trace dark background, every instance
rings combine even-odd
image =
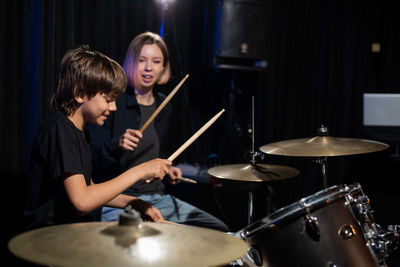
[[[251,96],[255,98],[255,147],[283,140],[315,137],[319,126],[326,125],[333,137],[366,138],[390,144],[389,150],[375,153],[328,158],[327,166],[329,185],[360,183],[366,195],[370,198],[376,222],[384,226],[400,223],[398,190],[399,186],[398,129],[382,129],[379,135],[366,131],[362,124],[362,93],[400,93],[400,42],[398,9],[387,1],[370,0],[304,1],[293,0],[245,1],[224,1],[233,7],[230,21],[221,21],[218,11],[225,5],[222,1],[176,0],[163,9],[161,1],[121,0],[59,0],[0,1],[1,38],[0,65],[1,148],[0,173],[2,180],[2,206],[3,236],[7,241],[19,231],[22,199],[21,183],[27,169],[31,144],[38,124],[50,114],[49,100],[57,81],[58,64],[66,51],[82,44],[87,44],[122,63],[128,44],[135,35],[147,30],[160,33],[160,25],[164,26],[163,33],[171,54],[173,76],[169,83],[159,89],[167,95],[187,73],[191,76],[171,101],[174,108],[173,146],[177,148],[223,107],[225,114],[174,162],[187,163],[205,170],[209,167],[222,164],[248,163],[251,149]],[[272,183],[252,184],[215,179],[195,185],[181,184],[170,190],[187,201],[193,203],[223,219],[235,231],[247,226],[247,197],[250,190],[255,192],[255,218],[260,218],[277,209],[323,189],[321,166],[315,163],[313,158],[298,158],[267,155],[262,162],[295,167],[301,172],[297,177]],[[250,43],[248,56],[237,52],[238,39],[244,39]],[[372,43],[380,44],[380,52],[372,52]],[[268,64],[259,67],[260,61]]]

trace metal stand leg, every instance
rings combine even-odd
[[[251,191],[249,191],[248,208],[248,224],[251,224],[253,220],[253,192]]]
[[[267,187],[268,195],[266,199],[267,203],[266,215],[267,214],[269,214],[275,210],[275,207],[273,203],[273,198],[274,192],[273,188],[269,185],[267,185]]]
[[[323,157],[325,158],[320,158],[315,161],[316,163],[321,164],[321,169],[323,177],[323,183],[324,189],[328,188],[329,185],[328,184],[327,167],[326,168],[327,162],[327,157]]]
[[[326,163],[323,163],[322,166],[323,182],[324,187],[325,189],[328,188],[328,179],[326,169]]]

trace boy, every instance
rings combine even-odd
[[[149,178],[162,179],[169,171],[171,167],[171,162],[167,160],[158,158],[129,169],[115,178],[103,183],[94,184],[91,178],[91,154],[88,136],[84,128],[87,122],[98,125],[103,125],[109,113],[116,110],[115,99],[125,91],[127,81],[122,67],[113,60],[104,55],[85,46],[81,46],[76,49],[68,51],[62,59],[58,86],[51,100],[51,104],[56,112],[39,127],[32,149],[30,169],[26,181],[26,203],[24,211],[25,230],[47,225],[91,221],[95,219],[92,212],[104,205],[122,208],[126,207],[134,198],[120,193],[141,179]]]

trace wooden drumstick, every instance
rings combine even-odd
[[[180,88],[185,81],[189,76],[188,73],[175,88],[171,92],[164,100],[160,105],[150,117],[144,124],[139,131],[142,133],[150,124],[158,114],[170,100],[174,95]]]
[[[181,181],[183,182],[196,184],[197,182],[198,181],[189,178],[181,177],[176,177],[175,180]],[[146,183],[150,183],[152,180],[152,178],[147,178],[145,179]]]
[[[211,119],[204,125],[189,139],[177,150],[168,158],[168,160],[173,161],[177,157],[192,143],[206,130],[214,123],[225,110],[223,109]],[[147,178],[145,179],[146,183],[150,183],[152,180],[152,178]]]
[[[162,219],[157,222],[159,223],[164,223],[176,225],[180,225],[179,224],[174,222],[168,221],[164,219]]]
[[[175,179],[183,182],[196,184],[197,182],[198,181],[189,178],[181,177],[176,177]]]
[[[214,123],[225,110],[223,109],[211,119],[202,127],[189,139],[177,150],[168,158],[168,160],[173,161],[177,157],[192,143],[206,130]]]

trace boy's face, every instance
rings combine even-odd
[[[161,49],[155,43],[150,45],[144,45],[141,51],[135,74],[135,87],[141,87],[136,89],[153,89],[154,85],[159,79],[163,72],[164,68],[163,66],[164,62],[164,58]]]
[[[85,122],[90,122],[97,125],[103,125],[105,120],[106,120],[108,115],[113,111],[117,110],[115,99],[111,99],[108,95],[98,93],[94,97],[90,98],[85,97],[83,102],[81,106],[83,118]]]

